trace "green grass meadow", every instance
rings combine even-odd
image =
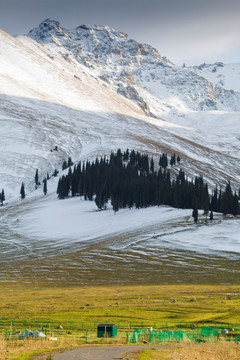
[[[155,323],[161,323],[176,324],[180,322],[209,322],[240,323],[240,286],[202,285],[173,285],[151,286],[114,286],[102,287],[46,288],[33,289],[30,285],[26,285],[24,289],[11,285],[1,285],[0,289],[1,293],[0,301],[1,319],[21,319],[43,321],[74,322],[82,322],[86,324],[106,322],[111,323],[117,323],[153,325]]]

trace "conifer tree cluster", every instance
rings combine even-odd
[[[47,171],[47,175],[43,180],[43,191],[44,195],[47,195],[47,180],[51,179],[50,178],[49,174]],[[36,170],[34,179],[35,185],[35,189],[37,189],[41,184],[41,182],[39,180],[39,173],[37,168]],[[22,200],[25,199],[26,195],[25,188],[25,184],[23,181],[20,188],[20,197]],[[59,171],[55,170],[56,171],[56,175],[54,176],[57,176],[58,172]],[[69,163],[69,166],[73,164],[71,163],[73,162]],[[1,201],[1,194],[0,196],[0,203]],[[4,199],[5,201],[5,196]]]
[[[211,200],[210,208],[214,211],[223,213],[224,215],[231,214],[235,216],[239,214],[240,213],[239,202],[239,195],[235,192],[232,191],[231,186],[229,181],[225,188],[225,191],[218,190],[217,187],[215,189],[212,195]]]
[[[141,208],[156,205],[167,205],[179,208],[194,208],[194,220],[197,221],[197,209],[202,209],[207,216],[209,211],[219,211],[236,215],[239,213],[238,202],[238,196],[232,192],[230,184],[227,185],[224,192],[219,192],[216,188],[210,200],[207,183],[205,183],[202,176],[196,176],[194,180],[189,181],[186,177],[184,171],[180,170],[174,180],[171,179],[170,172],[168,168],[168,159],[167,154],[161,154],[159,161],[160,168],[155,171],[153,158],[149,159],[148,155],[137,152],[128,150],[122,153],[120,149],[115,153],[112,152],[110,158],[102,157],[90,163],[89,161],[83,164],[79,163],[72,168],[70,167],[67,175],[60,177],[58,184],[57,192],[59,199],[63,199],[69,196],[82,196],[87,200],[94,200],[99,210],[106,208],[107,203],[110,201],[115,212],[122,208],[131,207]],[[176,162],[176,155],[171,156],[170,165],[173,166]],[[177,156],[177,162],[180,163],[180,158]]]

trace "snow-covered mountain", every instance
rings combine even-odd
[[[60,55],[72,63],[80,63],[94,70],[96,75],[126,97],[138,103],[146,112],[159,116],[176,109],[176,105],[172,100],[177,97],[179,102],[177,110],[188,108],[192,110],[217,110],[240,111],[240,99],[239,88],[229,90],[224,88],[224,82],[211,81],[205,73],[201,73],[200,68],[189,68],[176,66],[165,57],[161,56],[157,50],[146,44],[141,44],[129,38],[126,34],[105,26],[95,26],[83,25],[72,30],[68,30],[62,27],[59,22],[48,19],[29,32],[28,36]],[[215,64],[212,69],[218,69],[219,65]],[[154,101],[149,98],[149,94],[154,96]]]
[[[100,154],[109,154],[111,150],[131,148],[151,154],[157,158],[161,152],[178,153],[183,160],[181,166],[190,177],[200,174],[204,175],[212,188],[216,184],[223,186],[229,179],[237,190],[240,178],[239,139],[239,126],[240,94],[236,84],[228,74],[233,74],[228,67],[217,64],[190,68],[177,66],[149,45],[136,43],[125,34],[104,26],[95,26],[83,25],[71,30],[63,29],[58,22],[48,19],[29,32],[28,36],[20,36],[14,38],[0,30],[0,118],[1,122],[0,135],[0,187],[4,188],[8,200],[18,198],[21,182],[26,182],[27,194],[35,190],[34,179],[35,170],[39,169],[40,180],[56,168],[61,169],[62,161],[70,156],[75,161],[94,158]],[[235,85],[235,89],[224,88],[223,83],[218,83],[219,75],[223,77],[225,83]],[[235,65],[235,75],[240,66]]]

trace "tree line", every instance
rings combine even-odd
[[[122,152],[119,148],[116,153],[112,152],[109,158],[105,157],[97,158],[93,161],[80,162],[73,167],[73,163],[70,157],[68,161],[64,160],[62,166],[62,170],[68,169],[68,173],[59,178],[57,189],[58,198],[62,199],[72,196],[80,196],[85,198],[85,200],[94,200],[99,210],[106,209],[108,203],[110,202],[115,213],[122,208],[142,208],[152,206],[168,205],[177,208],[185,209],[189,208],[193,209],[192,215],[196,223],[198,220],[198,210],[201,208],[206,216],[210,213],[210,219],[213,219],[213,212],[219,212],[225,215],[230,214],[237,216],[240,212],[239,202],[240,196],[240,189],[238,194],[232,190],[230,182],[227,183],[224,190],[220,189],[216,186],[211,195],[209,195],[208,186],[201,175],[189,180],[181,168],[172,180],[169,165],[172,169],[176,164],[180,165],[180,157],[173,154],[169,162],[167,154],[163,153],[159,156],[159,161],[154,161],[153,157],[149,158],[148,154],[142,154],[136,150]],[[34,181],[36,190],[41,184],[39,180],[38,169],[36,169]],[[49,173],[43,180],[43,194],[47,195],[47,181],[49,178]],[[22,182],[20,190],[20,198],[25,199],[25,184]],[[5,199],[5,193],[3,188],[0,194],[0,203],[2,206]],[[57,176],[59,171],[55,170],[52,176]]]
[[[67,175],[60,176],[57,189],[58,198],[62,199],[72,196],[81,196],[88,200],[94,200],[99,210],[105,209],[110,201],[114,212],[122,208],[142,208],[152,206],[168,205],[177,208],[187,209],[192,207],[194,220],[197,221],[198,215],[198,209],[202,209],[206,215],[210,212],[221,212],[224,214],[231,214],[235,215],[239,214],[238,195],[232,191],[230,183],[227,184],[224,191],[220,190],[216,187],[211,196],[209,195],[208,186],[202,176],[196,176],[193,180],[189,180],[181,168],[174,179],[171,178],[168,162],[168,158],[167,154],[161,154],[156,168],[156,162],[146,154],[142,154],[133,150],[131,152],[127,149],[124,153],[120,149],[115,153],[111,153],[110,158],[105,157],[97,158],[93,161],[80,162],[72,168],[70,165]],[[180,157],[175,155],[171,156],[170,164],[172,168],[176,163],[180,164]],[[72,164],[70,160],[64,163],[64,169],[67,164]]]

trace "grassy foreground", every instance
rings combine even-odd
[[[67,288],[33,288],[29,285],[25,285],[24,289],[13,284],[0,285],[1,296],[0,301],[0,314],[1,319],[22,319],[38,321],[56,321],[60,324],[69,321],[82,322],[86,330],[91,324],[92,331],[96,333],[93,327],[100,323],[119,323],[127,329],[136,325],[145,327],[150,325],[157,329],[163,326],[174,327],[178,324],[204,322],[240,324],[240,286],[188,285],[134,286],[83,287]],[[62,335],[56,343],[45,341],[4,341],[4,334],[6,329],[2,320],[1,330],[2,336],[0,343],[0,359],[28,359],[19,354],[41,349],[77,346],[84,343],[85,333],[76,331],[76,336],[67,339]],[[19,356],[16,358],[16,351]]]

